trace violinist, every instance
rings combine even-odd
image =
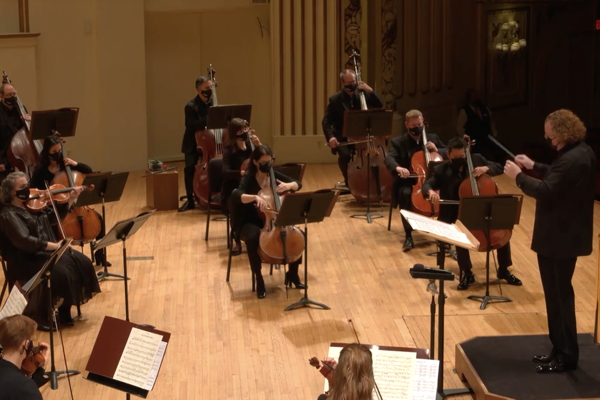
[[[22,370],[27,358],[32,355],[33,347],[33,339],[37,326],[36,322],[26,316],[17,314],[0,320],[0,389],[0,400],[37,400],[43,398],[38,388],[47,383],[48,379],[44,377],[44,371],[45,361],[41,362],[29,378]],[[48,358],[49,346],[45,343],[39,342],[40,352],[44,360]]]
[[[332,153],[338,155],[338,165],[343,175],[346,187],[349,187],[348,174],[348,165],[351,160],[354,149],[353,145],[339,146],[341,143],[349,141],[343,136],[344,122],[344,114],[346,110],[361,110],[361,106],[359,98],[359,90],[364,91],[366,103],[369,108],[383,108],[383,103],[379,96],[375,93],[371,87],[364,82],[357,82],[355,72],[351,70],[347,69],[340,73],[340,78],[342,89],[330,97],[326,112],[322,122],[323,131]]]
[[[40,154],[40,164],[35,168],[30,181],[30,187],[42,190],[46,190],[46,184],[50,185],[55,176],[60,172],[65,170],[65,166],[69,166],[72,171],[78,171],[84,174],[92,173],[92,168],[86,164],[64,157],[62,150],[62,139],[56,134],[47,137],[44,141],[43,148]],[[105,258],[105,249],[95,251],[94,258],[97,266],[103,265]],[[106,234],[102,228],[96,239],[99,240]],[[102,216],[96,212],[99,219],[102,220]],[[108,262],[106,262],[107,267],[112,265]]]
[[[531,248],[537,255],[547,311],[549,334],[553,349],[549,354],[533,356],[533,361],[541,364],[536,368],[539,373],[569,371],[577,368],[579,352],[577,333],[574,290],[571,282],[578,257],[591,254],[593,249],[594,205],[595,180],[597,168],[596,157],[593,150],[585,142],[586,128],[581,120],[571,110],[561,109],[548,115],[544,124],[545,138],[559,152],[551,166],[535,162],[524,155],[517,155],[514,162],[506,161],[505,174],[515,180],[519,188],[527,195],[536,199],[536,209]],[[521,168],[537,171],[544,178],[539,180],[522,173]]]
[[[184,177],[187,200],[177,211],[181,212],[194,209],[195,205],[193,186],[195,167],[201,156],[196,148],[195,132],[205,129],[207,124],[208,109],[212,106],[212,82],[207,76],[201,76],[196,81],[196,85],[197,95],[185,105],[185,132],[183,137],[181,150],[185,157]]]
[[[223,151],[223,183],[221,193],[222,210],[227,210],[229,197],[233,191],[239,186],[242,176],[247,172],[241,168],[244,161],[249,160],[253,149],[252,145],[257,146],[261,145],[260,139],[252,133],[248,125],[248,122],[239,118],[233,118],[228,128],[229,136]],[[237,255],[241,254],[241,243],[236,239],[235,245],[232,251],[232,255]]]
[[[424,127],[424,121],[423,114],[418,110],[411,110],[406,113],[405,120],[405,124],[407,132],[390,140],[390,148],[385,162],[388,169],[394,178],[393,187],[395,198],[395,203],[399,205],[400,209],[411,210],[411,202],[412,188],[416,182],[415,178],[407,177],[412,174],[411,167],[411,160],[413,155],[417,152],[423,150],[423,146],[422,135]],[[444,156],[446,151],[446,147],[436,134],[431,134],[427,133],[427,147],[429,151],[435,151]],[[414,248],[414,244],[412,234],[413,229],[405,218],[401,215],[405,236],[403,250],[407,251]]]
[[[265,210],[270,206],[263,197],[259,196],[259,192],[271,193],[270,171],[274,159],[270,148],[265,145],[260,145],[251,153],[249,169],[242,179],[239,187],[231,194],[230,206],[233,229],[235,240],[243,240],[246,244],[250,266],[256,277],[256,291],[258,299],[266,297],[265,283],[261,273],[262,261],[258,251],[261,232],[264,222],[260,215],[258,210]],[[301,183],[275,170],[274,174],[277,180],[277,193],[282,194],[289,191],[298,191],[301,187]],[[289,268],[285,278],[286,284],[293,284],[298,290],[307,287],[299,281],[298,269],[301,259],[289,264]]]
[[[22,119],[17,106],[17,93],[14,87],[10,84],[0,84],[0,182],[11,172],[12,168],[9,164],[7,154],[9,148],[13,137],[24,125],[23,119],[27,120],[31,120],[30,115],[25,115]]]
[[[54,251],[60,247],[51,226],[51,221],[56,219],[55,214],[50,210],[33,213],[26,208],[30,195],[30,188],[26,175],[21,172],[12,172],[0,185],[0,199],[3,205],[0,211],[0,249],[2,256],[7,263],[7,278],[9,282],[18,281],[23,284],[39,271]],[[59,319],[63,326],[73,324],[70,312],[70,306],[84,304],[101,290],[91,261],[83,254],[68,248],[55,265],[51,277],[52,294],[57,302],[61,298],[62,302],[58,309]],[[30,300],[24,312],[38,323],[38,330],[48,331],[52,326],[48,318],[47,289],[46,285],[40,285],[30,294]],[[60,217],[64,216],[83,188],[75,187],[69,194],[68,203],[55,206]]]
[[[448,142],[448,161],[435,166],[433,173],[426,181],[422,189],[423,196],[427,198],[434,203],[439,203],[440,198],[447,200],[459,200],[459,187],[463,180],[468,177],[468,170],[466,156],[466,143],[462,138],[454,137]],[[472,272],[472,266],[468,250],[457,246],[456,252],[460,273],[460,281],[456,290],[465,290],[476,281]],[[522,282],[507,269],[512,265],[510,246],[510,242],[497,250],[499,267],[497,274],[498,279],[504,279],[509,285],[521,286]],[[489,161],[479,154],[472,154],[473,165],[474,169],[473,173],[476,177],[486,174],[493,176],[502,174],[502,166]],[[441,203],[438,220],[447,223],[455,223],[458,217],[458,205]],[[439,194],[434,191],[439,190]]]

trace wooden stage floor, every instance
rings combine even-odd
[[[208,241],[204,240],[206,214],[203,210],[157,212],[127,245],[129,256],[154,256],[154,261],[130,261],[130,315],[133,322],[150,324],[173,334],[157,382],[148,399],[279,399],[283,400],[314,399],[323,391],[323,377],[307,363],[311,356],[325,357],[330,342],[351,342],[355,340],[347,319],[353,319],[362,343],[429,348],[430,299],[425,281],[412,279],[408,271],[416,262],[435,267],[435,257],[425,255],[435,247],[425,237],[414,235],[418,247],[407,253],[402,252],[401,245],[404,237],[398,211],[394,212],[392,231],[387,231],[387,207],[382,211],[386,216],[371,223],[348,216],[362,209],[346,195],[337,204],[331,217],[322,223],[310,225],[309,234],[309,298],[330,305],[331,311],[307,308],[284,312],[286,306],[300,299],[302,291],[290,290],[288,300],[285,295],[283,269],[268,277],[268,264],[263,267],[268,295],[259,301],[251,290],[251,276],[246,254],[234,258],[230,283],[225,282],[227,259],[225,222],[212,222]],[[471,254],[478,284],[463,292],[456,291],[456,282],[448,284],[446,308],[445,388],[463,387],[453,369],[455,344],[475,336],[487,335],[542,334],[546,332],[545,306],[535,255],[530,249],[535,202],[526,197],[520,224],[515,228],[512,241],[513,271],[525,284],[521,287],[502,286],[503,293],[514,302],[493,304],[481,312],[480,303],[466,299],[469,294],[484,294],[485,254]],[[123,281],[101,281],[102,293],[82,308],[84,320],[63,332],[69,367],[84,370],[104,315],[125,318]],[[592,332],[594,324],[597,241],[594,238],[594,254],[579,259],[574,279],[579,332]],[[145,182],[141,172],[131,173],[121,202],[107,205],[107,226],[145,210]],[[308,165],[304,180],[304,190],[326,189],[341,178],[336,165]],[[126,395],[75,376],[72,381],[76,399],[115,399]],[[59,379],[59,390],[41,389],[45,400],[68,398],[67,379]],[[121,247],[117,245],[108,250],[113,273],[122,273]],[[497,180],[501,193],[521,193],[513,183],[501,175]],[[56,351],[58,369],[64,369],[62,353],[57,340]],[[448,257],[446,266],[458,274],[458,265]],[[599,233],[600,223],[595,219],[595,236]],[[499,294],[498,286],[492,286],[491,294]],[[40,332],[37,338],[47,340],[47,335]],[[183,191],[183,176],[180,172],[180,187]]]

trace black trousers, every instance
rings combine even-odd
[[[504,246],[497,249],[498,264],[498,274],[501,274],[507,271],[507,268],[512,265],[510,242]],[[472,265],[469,253],[469,250],[456,246],[456,250],[457,260],[462,277],[464,272],[470,272],[472,268]],[[491,260],[492,255],[490,255],[490,270],[492,267],[492,258]]]
[[[200,158],[200,154],[195,150],[192,152],[184,153],[185,158],[184,177],[185,186],[186,190],[186,194],[189,201],[194,202],[193,181],[195,170],[196,165]]]
[[[338,165],[341,172],[344,178],[345,185],[349,188],[348,171],[348,165],[352,158],[352,153],[354,149],[354,145],[347,145],[331,149],[333,153],[338,155]]]
[[[257,282],[262,282],[262,276],[261,271],[262,265],[262,261],[258,252],[260,235],[261,228],[253,223],[247,223],[241,228],[240,235],[240,239],[246,243],[248,257],[251,269],[255,274],[257,278]],[[302,261],[302,257],[298,260],[289,264],[289,272],[290,276],[297,276],[299,265]]]
[[[396,203],[399,205],[400,209],[411,211],[412,202],[411,198],[412,194],[412,185],[404,183],[407,179],[400,180],[395,178],[394,186],[395,186]],[[413,229],[404,216],[401,215],[401,218],[406,237],[412,234]]]
[[[99,250],[94,253],[94,261],[98,264],[102,265],[104,261],[105,259],[106,261],[106,248],[102,248],[104,249]],[[102,215],[96,211],[96,213],[101,223],[101,228],[99,233],[97,237],[96,236],[96,241],[98,241],[103,238],[106,234],[105,228],[102,219]]]
[[[553,347],[551,355],[568,366],[573,367],[577,366],[579,354],[577,335],[574,292],[571,281],[575,269],[577,258],[558,259],[538,254],[538,262],[546,304],[549,334]]]

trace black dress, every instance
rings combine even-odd
[[[0,248],[2,256],[7,264],[7,279],[12,283],[19,281],[22,285],[35,275],[49,258],[52,252],[45,251],[48,242],[56,242],[57,240],[51,227],[50,218],[54,218],[54,214],[49,214],[42,212],[34,214],[25,209],[11,205],[5,205],[0,212]],[[56,264],[52,272],[51,285],[54,304],[60,299],[64,300],[59,310],[67,314],[70,306],[84,304],[100,291],[94,268],[90,260],[83,254],[69,248]],[[30,300],[24,314],[32,318],[40,325],[47,325],[47,288],[41,284],[30,295]],[[61,207],[63,215],[66,207]]]
[[[231,194],[239,185],[241,181],[241,176],[240,172],[242,164],[249,158],[253,150],[248,142],[246,144],[246,150],[242,150],[237,147],[233,148],[229,147],[229,146],[224,149],[223,156],[223,181],[221,193],[221,199],[223,210],[227,210],[228,201]]]

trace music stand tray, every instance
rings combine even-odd
[[[78,117],[79,108],[62,108],[57,110],[46,110],[32,111],[31,116],[31,130],[32,140],[40,140],[44,139],[48,136],[52,135],[54,131],[58,131],[62,137],[68,137],[75,136]]]
[[[486,238],[490,238],[490,230],[512,230],[515,224],[518,224],[520,217],[522,195],[496,195],[494,196],[479,196],[463,198],[460,201],[458,218],[470,231],[477,230],[484,230]],[[466,297],[469,299],[482,301],[480,309],[484,310],[489,302],[494,300],[508,302],[512,302],[512,299],[502,296],[490,296],[489,291],[490,254],[491,250],[489,239],[486,251],[486,291],[485,295],[473,295]]]
[[[123,192],[128,178],[129,172],[121,172],[123,173],[91,174],[86,176],[83,183],[84,186],[94,185],[94,189],[90,191],[83,191],[77,199],[77,206],[87,206],[104,203],[119,201]]]
[[[47,273],[51,274],[52,269],[70,245],[73,240],[69,238],[63,240],[59,248],[54,251],[49,258],[42,267],[21,289],[28,295],[41,283],[45,280],[45,277]]]
[[[391,110],[379,109],[373,110],[347,110],[344,114],[344,125],[343,136],[348,138],[357,137],[367,137],[367,141],[371,141],[373,137],[380,136],[390,136],[392,131],[393,117],[393,113]],[[380,213],[372,213],[370,210],[371,197],[370,199],[371,177],[371,171],[368,167],[367,180],[367,213],[362,213],[354,214],[349,217],[354,218],[366,218],[367,222],[371,223],[373,218],[381,218],[385,216]],[[367,166],[370,166],[371,154],[367,152]]]
[[[251,117],[252,105],[248,104],[244,104],[242,105],[221,105],[210,107],[208,111],[207,122],[207,129],[224,129],[228,128],[230,121],[234,118],[240,118],[249,122]]]
[[[321,190],[323,191],[287,194],[281,206],[275,225],[279,227],[298,225],[304,224],[304,234],[305,244],[304,259],[305,283],[306,287],[304,297],[299,301],[288,306],[284,311],[289,311],[302,306],[306,307],[313,305],[328,310],[330,309],[327,305],[310,300],[307,295],[308,289],[308,223],[322,222],[325,217],[330,216],[334,205],[339,195],[339,191],[329,190]]]

